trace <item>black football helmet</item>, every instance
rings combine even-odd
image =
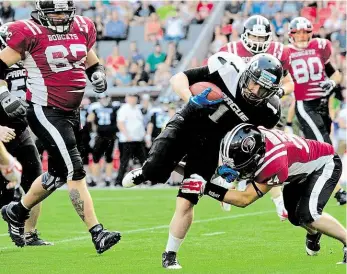
[[[262,53],[266,51],[269,47],[272,39],[272,33],[269,21],[264,17],[259,15],[255,15],[250,17],[245,21],[243,33],[241,35],[241,40],[246,49],[254,54]],[[249,35],[260,37],[264,37],[264,41],[257,41],[250,39]]]
[[[223,164],[224,164],[239,172],[239,178],[244,179],[250,179],[254,177],[254,174],[257,169],[259,161],[265,154],[265,137],[260,131],[257,127],[251,124],[242,123],[235,127],[230,131],[226,134],[221,143],[220,149],[220,153]]]
[[[76,9],[75,4],[73,0],[53,0],[49,1],[43,0],[36,0],[36,10],[32,13],[32,17],[42,25],[50,29],[57,34],[65,34],[69,32],[72,23],[74,19]]]
[[[257,55],[253,57],[247,65],[246,69],[241,76],[239,84],[240,84],[242,96],[249,102],[255,105],[257,105],[267,99],[278,93],[279,88],[281,79],[283,75],[283,68],[281,62],[276,58],[269,54],[263,53]],[[261,86],[255,95],[249,87],[252,82],[259,85]]]
[[[313,33],[313,26],[311,22],[307,18],[303,17],[297,17],[293,19],[292,19],[289,25],[288,33],[289,37],[289,41],[294,45],[299,48],[305,48],[309,45],[308,44],[312,38]],[[294,37],[296,33],[301,30],[305,31],[308,35],[307,40],[303,41],[296,41],[295,37]]]

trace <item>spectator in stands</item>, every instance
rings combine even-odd
[[[189,25],[194,18],[195,17],[197,4],[195,1],[182,1],[179,6],[179,15],[182,20],[184,20],[184,23],[186,26]]]
[[[154,6],[146,1],[139,1],[138,3],[139,5],[135,11],[134,14],[134,19],[135,23],[139,24],[143,24],[144,23],[146,18],[147,18],[153,13],[156,11]]]
[[[157,65],[157,69],[154,75],[153,84],[162,88],[163,89],[167,88],[169,85],[169,81],[172,76],[172,74],[170,70],[170,67],[165,63],[161,63]]]
[[[228,4],[227,3],[225,7],[226,15],[230,18],[231,18],[241,10],[242,5],[240,1],[229,1]]]
[[[342,27],[342,25],[345,25],[345,22],[343,22],[341,14],[340,14],[337,12],[332,12],[331,16],[324,22],[324,26],[325,30],[327,30],[329,34],[340,30]]]
[[[117,72],[120,66],[128,66],[128,61],[125,57],[120,55],[119,52],[119,48],[118,46],[114,46],[113,52],[111,56],[107,57],[106,62],[106,67],[110,69],[110,71],[114,73]]]
[[[156,71],[158,63],[159,64],[165,62],[166,58],[167,55],[163,52],[161,47],[160,44],[156,44],[154,48],[154,52],[149,55],[146,61],[147,64],[149,64],[150,72],[153,73]]]
[[[148,74],[138,62],[132,62],[129,67],[129,71],[132,81],[132,85],[135,86],[147,86],[149,81],[149,76]]]
[[[340,55],[345,56],[346,56],[346,43],[347,39],[346,34],[346,22],[344,22],[338,32],[333,33],[331,36],[332,41],[337,41],[339,46],[339,51]]]
[[[95,2],[95,16],[101,16],[101,18],[105,18],[106,16],[106,10],[107,12],[106,6],[103,5],[102,1],[99,0]]]
[[[199,15],[200,20],[203,21],[211,14],[212,10],[214,5],[212,1],[200,1],[198,5],[197,6],[197,12]]]
[[[130,48],[130,61],[133,62],[138,62],[140,60],[144,60],[144,56],[138,51],[138,49],[136,41],[132,41],[129,46]]]
[[[282,10],[283,17],[287,18],[289,21],[295,17],[299,15],[299,11],[300,11],[302,7],[302,3],[298,1],[286,1],[283,3]]]
[[[170,42],[168,46],[167,56],[165,62],[168,66],[175,68],[181,60],[182,58],[182,54],[178,51],[177,46],[179,45],[173,42]]]
[[[132,79],[130,74],[127,70],[127,67],[125,66],[119,66],[118,72],[114,74],[113,78],[113,82],[114,86],[122,87],[127,86],[131,86],[132,82]]]
[[[221,27],[217,25],[216,27],[215,25],[214,38],[214,39],[210,46],[210,50],[213,54],[214,53],[218,52],[220,48],[224,45],[228,43],[228,39],[227,39],[226,35],[222,34],[221,29]]]
[[[9,1],[3,1],[2,5],[0,9],[0,17],[3,23],[11,22],[14,21],[15,15],[15,11],[13,7],[12,9],[11,2]]]
[[[162,39],[163,35],[163,31],[162,28],[161,23],[157,14],[155,13],[151,13],[151,15],[147,18],[144,29],[144,37],[146,41],[151,41],[155,42]]]
[[[336,135],[337,141],[337,153],[342,156],[346,151],[347,147],[347,92],[345,88],[341,93],[342,93],[344,101],[345,102],[341,102],[341,107],[339,112],[337,116],[336,122],[338,123],[338,127],[339,127]]]
[[[150,120],[151,116],[151,108],[152,110],[151,98],[149,94],[142,94],[140,104],[141,113],[143,114],[144,118],[144,125],[146,129]]]
[[[145,133],[145,129],[143,119],[143,115],[140,110],[137,106],[137,96],[133,94],[128,94],[126,97],[126,103],[121,106],[117,114],[117,124],[119,131],[120,162],[120,167],[116,181],[114,185],[121,185],[124,176],[130,159],[135,157],[139,160],[141,165],[143,164],[146,158],[146,152],[144,142]]]
[[[169,17],[168,18],[165,25],[165,40],[170,41],[174,41],[177,43],[182,39],[185,37],[185,28],[183,19],[178,16],[178,13],[176,13],[176,14]]]
[[[97,35],[96,39],[99,40],[103,39],[104,35],[105,27],[103,22],[103,18],[99,15],[98,14],[95,18],[95,22],[94,23],[96,30]]]
[[[30,18],[31,11],[33,10],[32,7],[30,7],[28,2],[24,1],[20,1],[18,5],[15,9],[14,21],[15,20],[19,20],[26,19]]]
[[[118,42],[125,39],[127,34],[127,26],[124,21],[119,18],[118,13],[118,12],[114,10],[111,14],[111,17],[107,22],[105,26],[105,39],[110,40],[115,40]]]
[[[221,29],[221,33],[227,37],[228,41],[229,41],[230,36],[232,33],[232,23],[231,25],[230,20],[228,16],[224,16],[222,20]]]
[[[284,34],[284,25],[288,23],[287,19],[282,16],[284,15],[280,13],[276,13],[271,21],[272,25],[273,25],[275,34],[278,36],[280,36]]]
[[[232,24],[233,33],[232,34],[232,38],[229,39],[237,40],[239,36],[243,33],[244,23],[247,17],[247,15],[243,13],[240,13],[234,16],[234,20]]]
[[[261,13],[259,13],[268,19],[270,20],[276,15],[274,14],[280,13],[281,9],[281,7],[282,3],[278,2],[270,1],[264,1],[262,6],[261,7]],[[281,16],[282,17],[283,17],[282,13]]]
[[[175,3],[174,1],[165,1],[164,4],[159,7],[157,7],[156,12],[158,14],[159,18],[161,21],[165,21],[168,17],[173,15],[176,14],[176,10]]]

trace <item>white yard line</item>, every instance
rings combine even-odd
[[[201,234],[204,236],[212,236],[224,234],[227,232],[212,232],[214,233],[209,233]]]
[[[274,213],[273,209],[272,211],[263,211],[250,213],[231,215],[220,217],[211,218],[207,219],[197,220],[192,223],[196,224],[201,223],[206,223],[223,220],[241,218],[251,216],[266,215],[264,214]],[[146,228],[137,229],[133,230],[121,231],[122,234],[129,234],[142,232],[156,230],[165,229],[169,228],[169,225],[159,225],[161,226],[157,226]],[[86,236],[83,236],[70,238],[62,240],[56,241],[53,243],[56,244],[71,242],[83,240],[90,239],[90,235]],[[1,246],[0,251],[10,249],[15,249],[18,247],[12,246],[8,246],[6,247],[2,247]]]

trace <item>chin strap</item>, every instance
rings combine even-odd
[[[259,189],[256,185],[254,181],[255,180],[250,180],[249,179],[248,184],[250,181],[255,190],[259,198],[263,197],[264,195]]]

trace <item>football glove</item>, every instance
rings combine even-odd
[[[188,103],[196,108],[200,108],[213,107],[218,104],[222,102],[223,100],[222,98],[217,100],[211,100],[207,99],[208,94],[211,92],[211,88],[207,88],[202,92],[201,93],[190,97],[189,101],[190,102]]]
[[[330,93],[336,86],[336,82],[333,80],[329,80],[331,79],[324,81],[323,81],[319,83],[319,85],[325,92]]]
[[[9,155],[9,164],[5,166],[6,165],[1,165],[0,168],[0,170],[4,178],[10,182],[15,182],[20,185],[22,173],[22,166],[13,156]]]
[[[223,165],[218,167],[216,173],[223,178],[229,183],[233,182],[238,178],[239,174],[238,172],[226,165]]]
[[[26,112],[27,110],[25,104],[22,100],[15,96],[11,94],[6,86],[1,86],[0,93],[0,107],[1,109],[6,115],[9,119],[23,119],[23,117],[26,117]]]
[[[204,178],[196,174],[194,174],[189,177],[191,178],[184,179],[180,187],[182,193],[196,194],[200,196],[202,196],[204,192],[206,181]]]
[[[279,88],[277,94],[279,98],[282,98],[285,94],[284,89],[283,88]]]
[[[104,73],[100,71],[96,71],[92,74],[91,79],[91,84],[92,82],[94,92],[98,93],[102,93],[102,92],[106,91],[107,87],[107,82],[105,73]]]

